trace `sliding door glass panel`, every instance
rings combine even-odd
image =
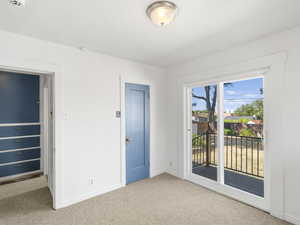
[[[256,78],[254,79],[250,79],[227,83],[224,83],[224,156],[224,180],[225,184],[264,198],[264,137],[263,126],[264,122],[263,113],[263,105],[264,101],[263,92],[263,78]]]
[[[213,85],[198,87],[192,89],[192,173],[197,175],[217,181],[218,152],[217,139],[218,134],[217,125],[217,117],[218,113],[217,98],[218,90],[217,85],[213,84]]]

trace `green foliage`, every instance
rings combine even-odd
[[[234,131],[230,129],[224,129],[224,135],[234,135]]]
[[[199,136],[198,134],[193,133],[192,135],[192,139],[193,139]]]
[[[252,120],[248,119],[243,118],[245,119],[231,120],[224,120],[225,123],[247,123]]]
[[[192,134],[192,146],[195,147],[201,145],[205,145],[206,143],[206,142],[205,138],[204,138],[197,134]]]
[[[240,116],[257,116],[255,117],[259,120],[263,120],[263,100],[257,100],[253,102],[252,103],[243,105],[236,109],[234,113],[235,115]]]
[[[240,132],[240,136],[252,137],[256,136],[255,135],[251,129],[244,128],[246,129],[242,129]]]
[[[244,118],[243,118],[238,120],[240,121],[238,122],[246,124],[247,123],[252,120]]]

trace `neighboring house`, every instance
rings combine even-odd
[[[197,116],[193,116],[192,119],[193,121],[198,122],[208,122],[208,118],[207,117]]]
[[[254,119],[253,118],[253,116],[228,116],[223,119],[225,120],[236,120],[236,121],[245,119],[250,120]]]
[[[192,124],[192,130],[193,134],[198,134],[206,132],[208,129],[208,123],[207,119],[206,121],[194,121],[193,119]]]
[[[247,123],[249,125],[263,125],[263,121],[261,120],[252,120]]]
[[[208,122],[208,113],[199,111],[193,111],[192,114],[192,120],[198,122]]]
[[[208,127],[208,114],[204,112],[193,112],[192,119],[192,130],[193,134],[197,134],[202,133],[206,131]]]
[[[232,116],[232,113],[228,112],[224,112],[223,117],[224,115],[224,118],[231,116]]]
[[[242,129],[248,129],[252,130],[253,133],[258,137],[263,137],[263,121],[261,120],[251,120],[246,123],[238,122],[226,122],[224,123],[224,127],[225,129],[229,129],[233,131],[234,131],[235,134],[238,135]],[[238,121],[236,118],[234,121]],[[246,117],[242,118],[245,119],[245,118]]]

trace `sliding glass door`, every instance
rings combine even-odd
[[[217,181],[218,152],[218,143],[217,139],[218,135],[218,129],[217,122],[218,108],[217,104],[218,88],[216,84],[210,84],[212,85],[201,86],[192,88],[192,173],[209,179]]]
[[[194,86],[189,89],[190,96],[189,107],[191,111],[191,132],[190,137],[191,141],[190,154],[191,176],[198,180],[211,181],[220,186],[229,193],[233,193],[238,192],[240,197],[243,194],[260,198],[264,198],[264,128],[264,115],[263,111],[264,101],[264,94],[263,77],[254,77],[238,80],[225,80],[214,83]]]
[[[224,108],[224,164],[224,183],[233,187],[264,198],[264,152],[263,107],[264,103],[263,92],[263,78],[256,78],[254,79],[250,79],[231,82],[224,86],[224,98],[223,102]]]

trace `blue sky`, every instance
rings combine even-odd
[[[242,105],[251,103],[252,102],[258,99],[262,99],[263,95],[260,93],[260,89],[263,88],[263,79],[261,78],[255,78],[257,79],[246,80],[234,82],[232,82],[232,85],[226,86],[224,86],[224,110],[227,111],[233,111]],[[193,98],[192,102],[193,104],[193,110],[206,110],[206,105],[204,101],[199,99]],[[199,96],[206,96],[205,93],[203,86],[198,88],[193,88],[193,93],[194,93]],[[213,95],[212,92],[211,95]]]

